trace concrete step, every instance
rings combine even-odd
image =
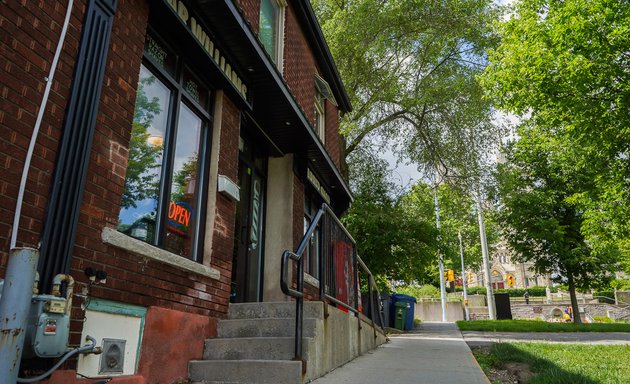
[[[230,303],[228,311],[228,319],[241,319],[264,318],[295,318],[296,306],[295,302],[276,302],[254,303]],[[313,301],[311,302],[304,302],[304,318],[314,318],[323,319],[323,302]]]
[[[191,361],[189,364],[189,376],[192,382],[208,384],[216,384],[220,383],[225,384],[247,383],[256,384],[301,384],[301,362],[297,361],[244,360],[237,360],[209,361]]]
[[[255,337],[291,337],[295,335],[295,318],[255,318],[253,319],[239,319],[219,320],[217,328],[218,338],[232,338]],[[307,318],[303,320],[303,337],[314,337],[317,320],[313,318]]]
[[[294,337],[280,337],[268,338],[246,337],[244,338],[221,338],[209,339],[205,341],[203,360],[292,360],[294,357]],[[312,338],[303,338],[303,351],[307,351]]]

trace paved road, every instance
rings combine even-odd
[[[462,334],[466,342],[471,346],[475,346],[488,345],[497,342],[512,342],[516,341],[523,342],[569,343],[575,343],[599,345],[630,345],[630,333],[616,332],[557,332],[553,333],[541,332],[522,333],[510,332],[491,332],[469,331],[463,331]]]
[[[381,384],[385,383],[398,384],[451,384],[455,383],[478,384],[491,384],[477,363],[458,329],[454,323],[423,323],[414,332],[405,334],[390,336],[391,341],[371,352],[363,355],[322,377],[312,382],[312,384]]]

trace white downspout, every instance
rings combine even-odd
[[[55,73],[59,58],[67,32],[74,0],[69,0],[65,18],[57,48],[53,59],[48,77],[45,78],[46,86],[40,106],[24,164],[20,183],[18,193],[10,243],[10,249],[16,248],[17,237],[21,215],[21,211],[27,179],[34,148],[41,125],[53,80],[54,73]]]

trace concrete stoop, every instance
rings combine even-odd
[[[242,384],[246,383],[275,384],[299,384],[303,383],[302,362],[292,360],[294,356],[295,302],[283,302],[279,303],[253,303],[229,304],[228,320],[219,320],[217,327],[218,338],[206,339],[203,360],[189,362],[189,376],[193,383],[216,384]],[[308,353],[313,350],[312,345],[318,324],[323,321],[323,307],[321,302],[304,302],[303,352],[304,359],[308,361]]]

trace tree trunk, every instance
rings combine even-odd
[[[577,324],[581,324],[582,323],[578,305],[576,294],[574,280],[571,271],[567,271],[568,285],[570,296],[571,305],[573,312],[573,322]]]

